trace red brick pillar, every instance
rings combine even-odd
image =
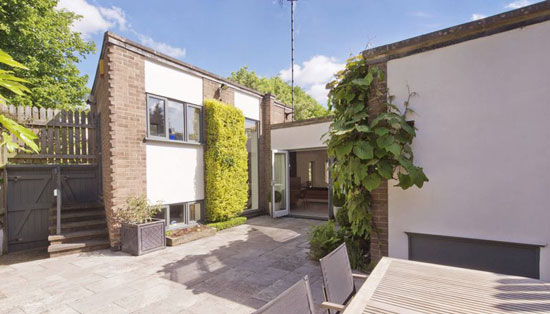
[[[388,255],[388,182],[384,180],[379,188],[371,192],[372,198],[372,219],[373,229],[371,233],[370,250],[371,258],[372,262],[377,263],[382,257]],[[385,74],[383,80],[375,80],[372,85],[368,103],[369,115],[373,118],[387,110],[386,104],[387,100],[387,80]],[[375,65],[379,68],[386,74],[386,62]]]
[[[269,202],[268,197],[271,189],[272,173],[272,164],[271,141],[271,120],[272,108],[275,104],[275,100],[274,96],[270,94],[265,94],[262,100],[260,108],[261,112],[261,121],[260,148],[259,152],[260,164],[259,183],[260,181],[259,194],[259,202],[261,210],[269,214]]]

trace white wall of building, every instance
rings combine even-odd
[[[204,199],[204,170],[203,147],[199,145],[189,145],[178,143],[169,143],[149,141],[146,145],[147,187],[147,197],[152,201],[160,201],[165,204],[170,204]],[[203,79],[151,61],[145,61],[145,86],[146,92],[202,106],[203,96]]]
[[[274,129],[271,130],[271,145],[273,150],[295,150],[299,149],[322,148],[326,147],[326,145],[321,137],[329,130],[330,122],[324,122],[322,123],[311,124],[286,128]]]
[[[156,62],[145,60],[145,88],[146,92],[198,105],[202,105],[203,99],[203,82],[202,78],[198,77]]]
[[[170,204],[204,199],[204,178],[203,155],[203,147],[198,145],[190,145],[157,142],[153,143],[148,143],[146,147],[147,169],[147,196],[150,201],[160,201],[164,204]]]
[[[245,117],[251,119],[259,121],[260,119],[260,98],[246,94],[236,91],[234,93],[234,101],[235,107],[239,108],[243,113]]]
[[[413,118],[418,131],[413,147],[416,164],[423,166],[430,181],[421,189],[413,188],[404,191],[389,184],[389,256],[407,259],[408,246],[405,231],[452,236],[545,245],[550,242],[550,209],[549,205],[550,155],[550,21],[387,62],[389,93],[396,96],[395,104],[401,104],[408,97],[407,86],[419,95],[412,99],[411,106],[417,113]],[[542,279],[550,280],[550,247],[541,248],[540,274]]]

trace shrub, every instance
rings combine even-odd
[[[317,226],[313,225],[310,230],[308,234],[310,245],[310,257],[315,260],[317,260],[323,257],[340,245],[344,240],[341,235],[336,229],[333,221],[329,221],[325,223]]]
[[[214,222],[225,221],[239,215],[245,208],[248,198],[248,173],[246,141],[247,141],[244,125],[244,116],[239,109],[215,100],[207,99],[205,103],[205,117],[207,137],[207,149],[205,154],[206,208],[207,220]]]
[[[162,209],[162,205],[159,203],[153,205],[149,204],[149,203],[145,196],[137,196],[135,197],[131,197],[126,200],[126,206],[122,208],[115,212],[115,220],[119,223],[135,224],[139,224],[147,222],[152,220],[152,217],[156,214]]]
[[[335,193],[333,191],[333,206],[338,207],[343,207],[345,202],[345,197],[343,194]]]
[[[219,231],[225,229],[226,229],[240,225],[246,223],[247,219],[246,217],[236,217],[229,220],[221,222],[211,223],[207,224],[208,227],[211,227],[216,229]]]

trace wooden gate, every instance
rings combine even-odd
[[[0,105],[0,113],[7,115],[33,130],[39,138],[36,142],[40,149],[39,154],[21,153],[11,156],[4,151],[0,154],[8,164],[4,171],[5,185],[4,204],[6,217],[0,223],[6,232],[8,252],[47,246],[51,227],[56,225],[56,221],[51,221],[58,203],[66,205],[99,202],[101,198],[101,171],[99,167],[98,120],[94,113],[82,111],[56,110],[31,107],[21,107]],[[62,196],[59,200],[53,193],[57,191]]]

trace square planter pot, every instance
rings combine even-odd
[[[216,234],[216,230],[217,229],[213,228],[202,227],[201,231],[197,231],[186,234],[179,236],[166,236],[167,246],[176,246],[202,238],[212,236]]]
[[[121,250],[136,256],[148,253],[165,248],[166,244],[165,231],[165,224],[164,220],[154,219],[153,221],[140,224],[122,224],[121,235]]]

